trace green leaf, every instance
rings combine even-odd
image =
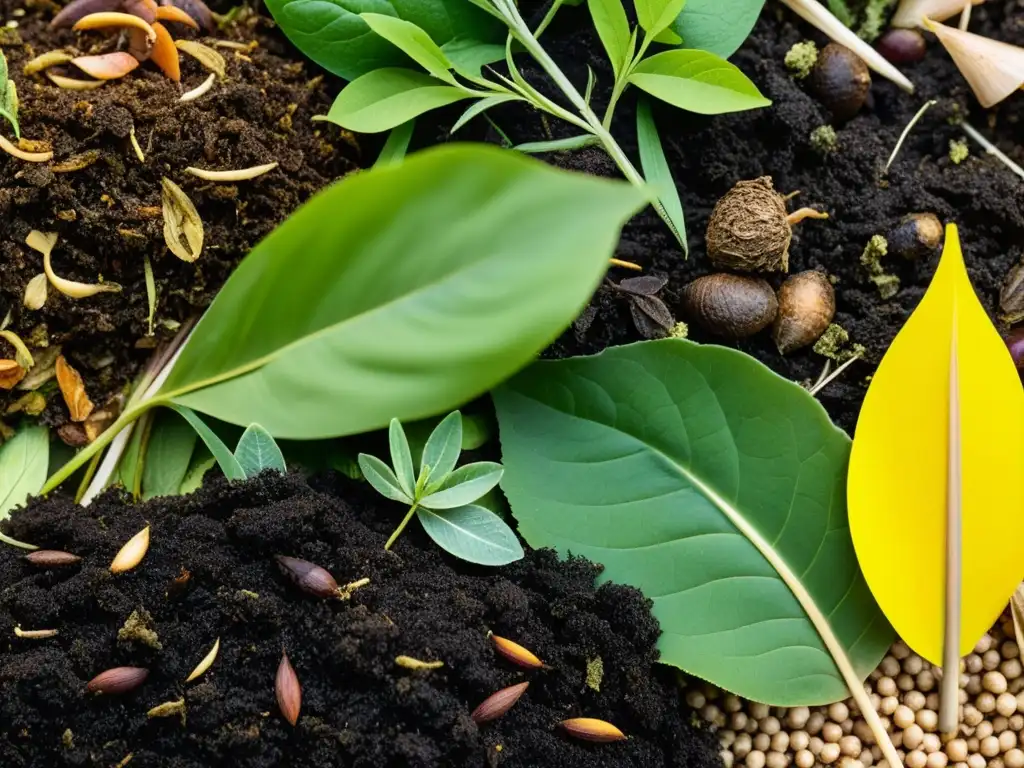
[[[628,62],[631,33],[625,11],[620,0],[588,0],[588,7],[596,29],[613,69],[613,73],[618,77]]]
[[[677,237],[684,247],[684,251],[688,256],[688,247],[684,214],[681,200],[667,160],[663,148],[652,113],[649,100],[645,98],[639,98],[637,109],[637,137],[642,169],[646,180],[655,190],[676,231]]]
[[[454,133],[475,117],[483,113],[493,107],[506,102],[518,100],[522,100],[522,96],[511,94],[498,94],[480,99],[466,109],[450,130],[450,133]]]
[[[18,100],[16,86],[13,80],[9,80],[7,62],[1,49],[0,51],[0,116],[6,119],[11,125],[17,138],[20,138],[20,128],[18,120]]]
[[[841,700],[851,695],[822,634],[830,634],[860,680],[874,669],[893,641],[893,632],[873,599],[857,563],[848,526],[844,485],[851,440],[830,422],[822,406],[806,391],[739,351],[678,340],[665,340],[612,348],[596,356],[535,364],[494,392],[506,473],[502,485],[524,538],[533,547],[550,547],[604,564],[601,579],[636,586],[655,602],[653,611],[661,626],[660,659],[744,697],[780,706],[811,705]]]
[[[508,29],[490,14],[463,0],[268,0],[267,7],[284,33],[299,50],[325,69],[347,80],[352,80],[371,71],[386,67],[404,65],[409,61],[404,54],[371,30],[360,14],[382,12],[410,22],[423,30],[432,41],[441,46],[455,40],[479,41],[481,46],[502,42]],[[497,54],[483,63],[502,59],[501,50],[489,49]],[[468,56],[472,45],[467,43],[463,55]],[[487,58],[482,52],[476,58]]]
[[[238,461],[227,446],[193,410],[183,405],[171,403],[167,404],[188,422],[203,441],[216,460],[226,478],[230,480],[242,480],[246,479],[245,473]]]
[[[657,54],[641,61],[630,76],[629,81],[646,92],[681,109],[701,114],[719,114],[746,110],[767,106],[771,103],[739,69],[724,59],[701,50],[677,49]]]
[[[398,419],[392,419],[389,425],[389,445],[392,464],[400,486],[409,497],[414,496],[416,487],[416,476],[408,441],[401,424]]]
[[[477,462],[460,467],[450,474],[428,495],[418,501],[420,506],[429,509],[449,509],[470,504],[478,500],[499,483],[504,470],[500,464],[493,462]]]
[[[563,151],[570,151],[600,144],[600,139],[590,133],[561,139],[532,142],[516,145],[513,150],[527,154],[534,154]]]
[[[216,465],[216,460],[204,444],[196,447],[187,471],[178,490],[178,495],[186,495],[199,489],[207,472]]]
[[[683,9],[687,0],[634,0],[635,8],[639,25],[651,38],[655,38],[672,24]]]
[[[141,495],[142,478],[144,470],[146,449],[154,414],[146,413],[135,423],[127,445],[117,465],[117,470],[111,478],[110,484],[120,484],[122,488],[136,498]]]
[[[29,496],[39,493],[45,483],[49,459],[49,441],[48,430],[43,426],[25,426],[0,447],[0,520],[7,519],[14,509],[24,504]]]
[[[365,133],[377,133],[393,128],[431,110],[469,98],[474,94],[458,87],[440,84],[432,76],[412,70],[396,68],[387,68],[374,71],[360,77],[345,87],[337,97],[325,117],[320,117],[349,130]]]
[[[504,56],[505,47],[502,43],[496,42],[489,43],[470,38],[454,38],[440,47],[442,51],[458,72],[465,73],[474,76],[480,76],[483,66],[501,60]]]
[[[435,482],[439,481],[449,475],[455,467],[462,450],[463,436],[463,421],[460,411],[454,411],[443,419],[432,431],[423,449],[420,464],[420,473],[429,472],[424,487],[428,488]]]
[[[384,167],[398,164],[404,160],[415,129],[415,118],[392,129],[374,165],[376,167]]]
[[[362,13],[361,17],[375,33],[387,40],[405,53],[434,77],[456,85],[455,77],[449,72],[452,65],[441,49],[426,32],[414,23],[391,16],[375,13]]]
[[[520,559],[525,555],[515,534],[501,518],[483,507],[471,505],[438,512],[423,509],[417,510],[417,516],[427,534],[441,547],[454,556],[472,563],[491,566],[504,565]]]
[[[765,0],[689,0],[671,27],[689,48],[702,50],[727,58],[736,51],[751,32],[764,5]]]
[[[287,474],[286,464],[283,454],[271,435],[261,425],[253,423],[249,425],[237,443],[234,455],[246,478],[251,478],[268,469],[274,470],[282,474]]]
[[[186,421],[172,411],[164,410],[155,414],[153,424],[148,443],[141,481],[142,499],[148,499],[159,496],[171,496],[179,494],[182,484],[189,469],[196,442],[196,432]]]
[[[678,45],[683,42],[682,38],[670,28],[663,30],[653,38],[653,42],[669,45]]]
[[[378,458],[368,454],[360,453],[358,457],[358,465],[364,477],[374,489],[387,498],[412,505],[412,496],[404,491],[393,470]]]
[[[346,177],[299,208],[240,263],[196,327],[155,402],[176,402],[234,424],[261,423],[275,438],[312,439],[357,434],[386,426],[394,416],[406,422],[455,409],[490,389],[530,361],[572,321],[602,278],[624,222],[645,202],[645,194],[626,183],[572,174],[494,147],[451,144],[414,154],[396,168],[376,168]]]

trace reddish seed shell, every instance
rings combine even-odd
[[[77,563],[81,561],[81,557],[68,552],[53,550],[37,550],[25,556],[25,560],[35,565],[48,568],[65,566]]]
[[[148,678],[149,670],[145,668],[133,667],[117,667],[105,671],[96,676],[87,684],[86,691],[107,694],[121,694],[129,692],[140,686]]]
[[[915,63],[923,59],[926,52],[926,41],[922,34],[914,29],[893,28],[888,31],[880,37],[876,43],[876,48],[881,55],[892,63],[897,64]]]
[[[472,713],[471,718],[478,724],[494,720],[506,714],[525,692],[529,686],[529,682],[524,682],[503,689],[493,694],[482,702]]]
[[[295,584],[308,593],[320,597],[337,597],[340,593],[339,586],[333,576],[323,568],[307,561],[277,554],[276,559],[283,573]]]
[[[627,739],[624,733],[612,724],[602,720],[591,718],[574,718],[560,722],[559,726],[571,736],[584,740],[600,743],[609,743]]]
[[[506,659],[519,666],[530,669],[541,668],[544,666],[542,661],[534,654],[524,647],[510,640],[495,635],[491,635],[491,640],[497,652]]]
[[[1024,326],[1011,331],[1005,340],[1011,356],[1023,380],[1024,380]]]
[[[276,675],[275,690],[278,703],[281,712],[285,719],[294,727],[298,719],[301,707],[301,686],[294,669],[284,652]]]

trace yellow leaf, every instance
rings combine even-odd
[[[950,614],[957,645],[953,659],[968,653],[999,616],[1024,576],[1024,513],[1018,487],[1024,474],[1024,392],[1007,350],[972,289],[963,259],[956,226],[948,225],[942,258],[928,291],[883,358],[863,403],[853,444],[848,480],[848,503],[851,532],[859,561],[873,594],[898,633],[917,653],[936,664],[944,663],[947,571],[954,576],[949,595],[959,598],[959,623],[954,603]],[[954,533],[947,553],[947,527]]]

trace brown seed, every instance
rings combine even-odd
[[[865,62],[850,49],[836,43],[829,43],[822,51],[808,79],[810,89],[815,96],[832,114],[837,121],[846,121],[853,117],[864,104],[871,85],[870,73]]]
[[[717,268],[744,271],[788,271],[788,252],[792,236],[792,231],[783,197],[774,190],[771,177],[765,176],[752,180],[740,181],[717,202],[710,217],[706,233],[707,254]]]
[[[77,563],[81,561],[81,557],[64,551],[50,550],[38,550],[26,555],[24,559],[33,564],[42,567],[49,568],[66,566]]]
[[[301,686],[294,669],[284,652],[277,672],[275,685],[277,701],[282,714],[293,727],[298,719],[301,706]]]
[[[617,727],[605,721],[592,718],[574,718],[560,722],[559,726],[573,737],[589,741],[603,743],[620,741],[628,738]]]
[[[833,286],[824,274],[814,269],[792,275],[781,286],[778,293],[779,310],[773,326],[772,335],[780,353],[785,354],[813,343],[822,335],[832,321],[835,311],[835,294]]]
[[[537,656],[522,646],[512,641],[492,634],[491,639],[497,652],[502,656],[513,663],[525,668],[541,668],[545,665]]]
[[[307,561],[278,554],[275,558],[283,573],[297,586],[309,594],[320,597],[338,597],[340,593],[339,585],[331,574],[321,567]]]
[[[86,691],[105,694],[120,694],[129,692],[140,686],[148,678],[149,670],[145,668],[135,667],[117,667],[101,673],[92,679],[86,686]]]
[[[886,235],[888,247],[888,253],[908,259],[914,259],[923,257],[938,249],[942,245],[944,233],[942,224],[936,215],[930,213],[915,213],[904,217],[897,226]]]
[[[711,333],[730,339],[741,339],[753,335],[772,323],[777,314],[778,304],[775,293],[764,279],[721,273],[717,273],[696,279],[684,287],[681,298],[683,308],[689,317]]]
[[[479,724],[496,719],[506,714],[525,692],[529,686],[529,682],[524,682],[503,689],[493,694],[486,699],[473,711],[471,718]]]
[[[883,57],[892,63],[897,64],[915,63],[923,59],[926,52],[926,42],[922,34],[917,29],[910,29],[892,28],[882,35],[875,44],[876,48]]]

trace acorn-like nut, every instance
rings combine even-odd
[[[64,551],[54,550],[37,550],[25,556],[24,559],[34,565],[45,568],[56,568],[75,564],[81,561],[81,557]]]
[[[778,304],[775,293],[765,279],[721,273],[717,273],[699,278],[684,286],[681,298],[683,307],[688,316],[709,332],[733,340],[745,338],[755,334],[773,322],[777,314]]]
[[[822,51],[809,77],[809,88],[815,96],[832,114],[837,121],[848,121],[858,112],[865,102],[871,83],[868,67],[860,57],[844,46],[831,42]]]
[[[926,40],[917,29],[893,28],[883,34],[877,41],[875,46],[878,51],[885,59],[894,64],[916,63],[924,58],[926,51]]]
[[[832,321],[835,311],[835,295],[833,286],[824,274],[814,269],[792,275],[783,283],[778,292],[778,314],[774,322],[772,334],[780,353],[785,354],[813,343],[822,335]]]
[[[333,576],[323,568],[308,561],[282,555],[276,555],[275,558],[281,570],[291,582],[307,593],[319,597],[338,597],[340,593],[340,588]]]
[[[88,693],[120,694],[129,692],[140,686],[149,675],[149,669],[143,668],[126,666],[109,669],[101,673],[88,682],[86,689]]]
[[[792,231],[783,197],[774,190],[771,177],[765,176],[752,180],[740,181],[717,202],[710,217],[706,233],[707,254],[717,268],[744,271],[788,271],[788,252],[792,236]]]
[[[940,247],[943,243],[944,233],[941,221],[933,213],[914,213],[903,218],[897,226],[886,235],[888,253],[908,259],[915,259],[926,256]]]

